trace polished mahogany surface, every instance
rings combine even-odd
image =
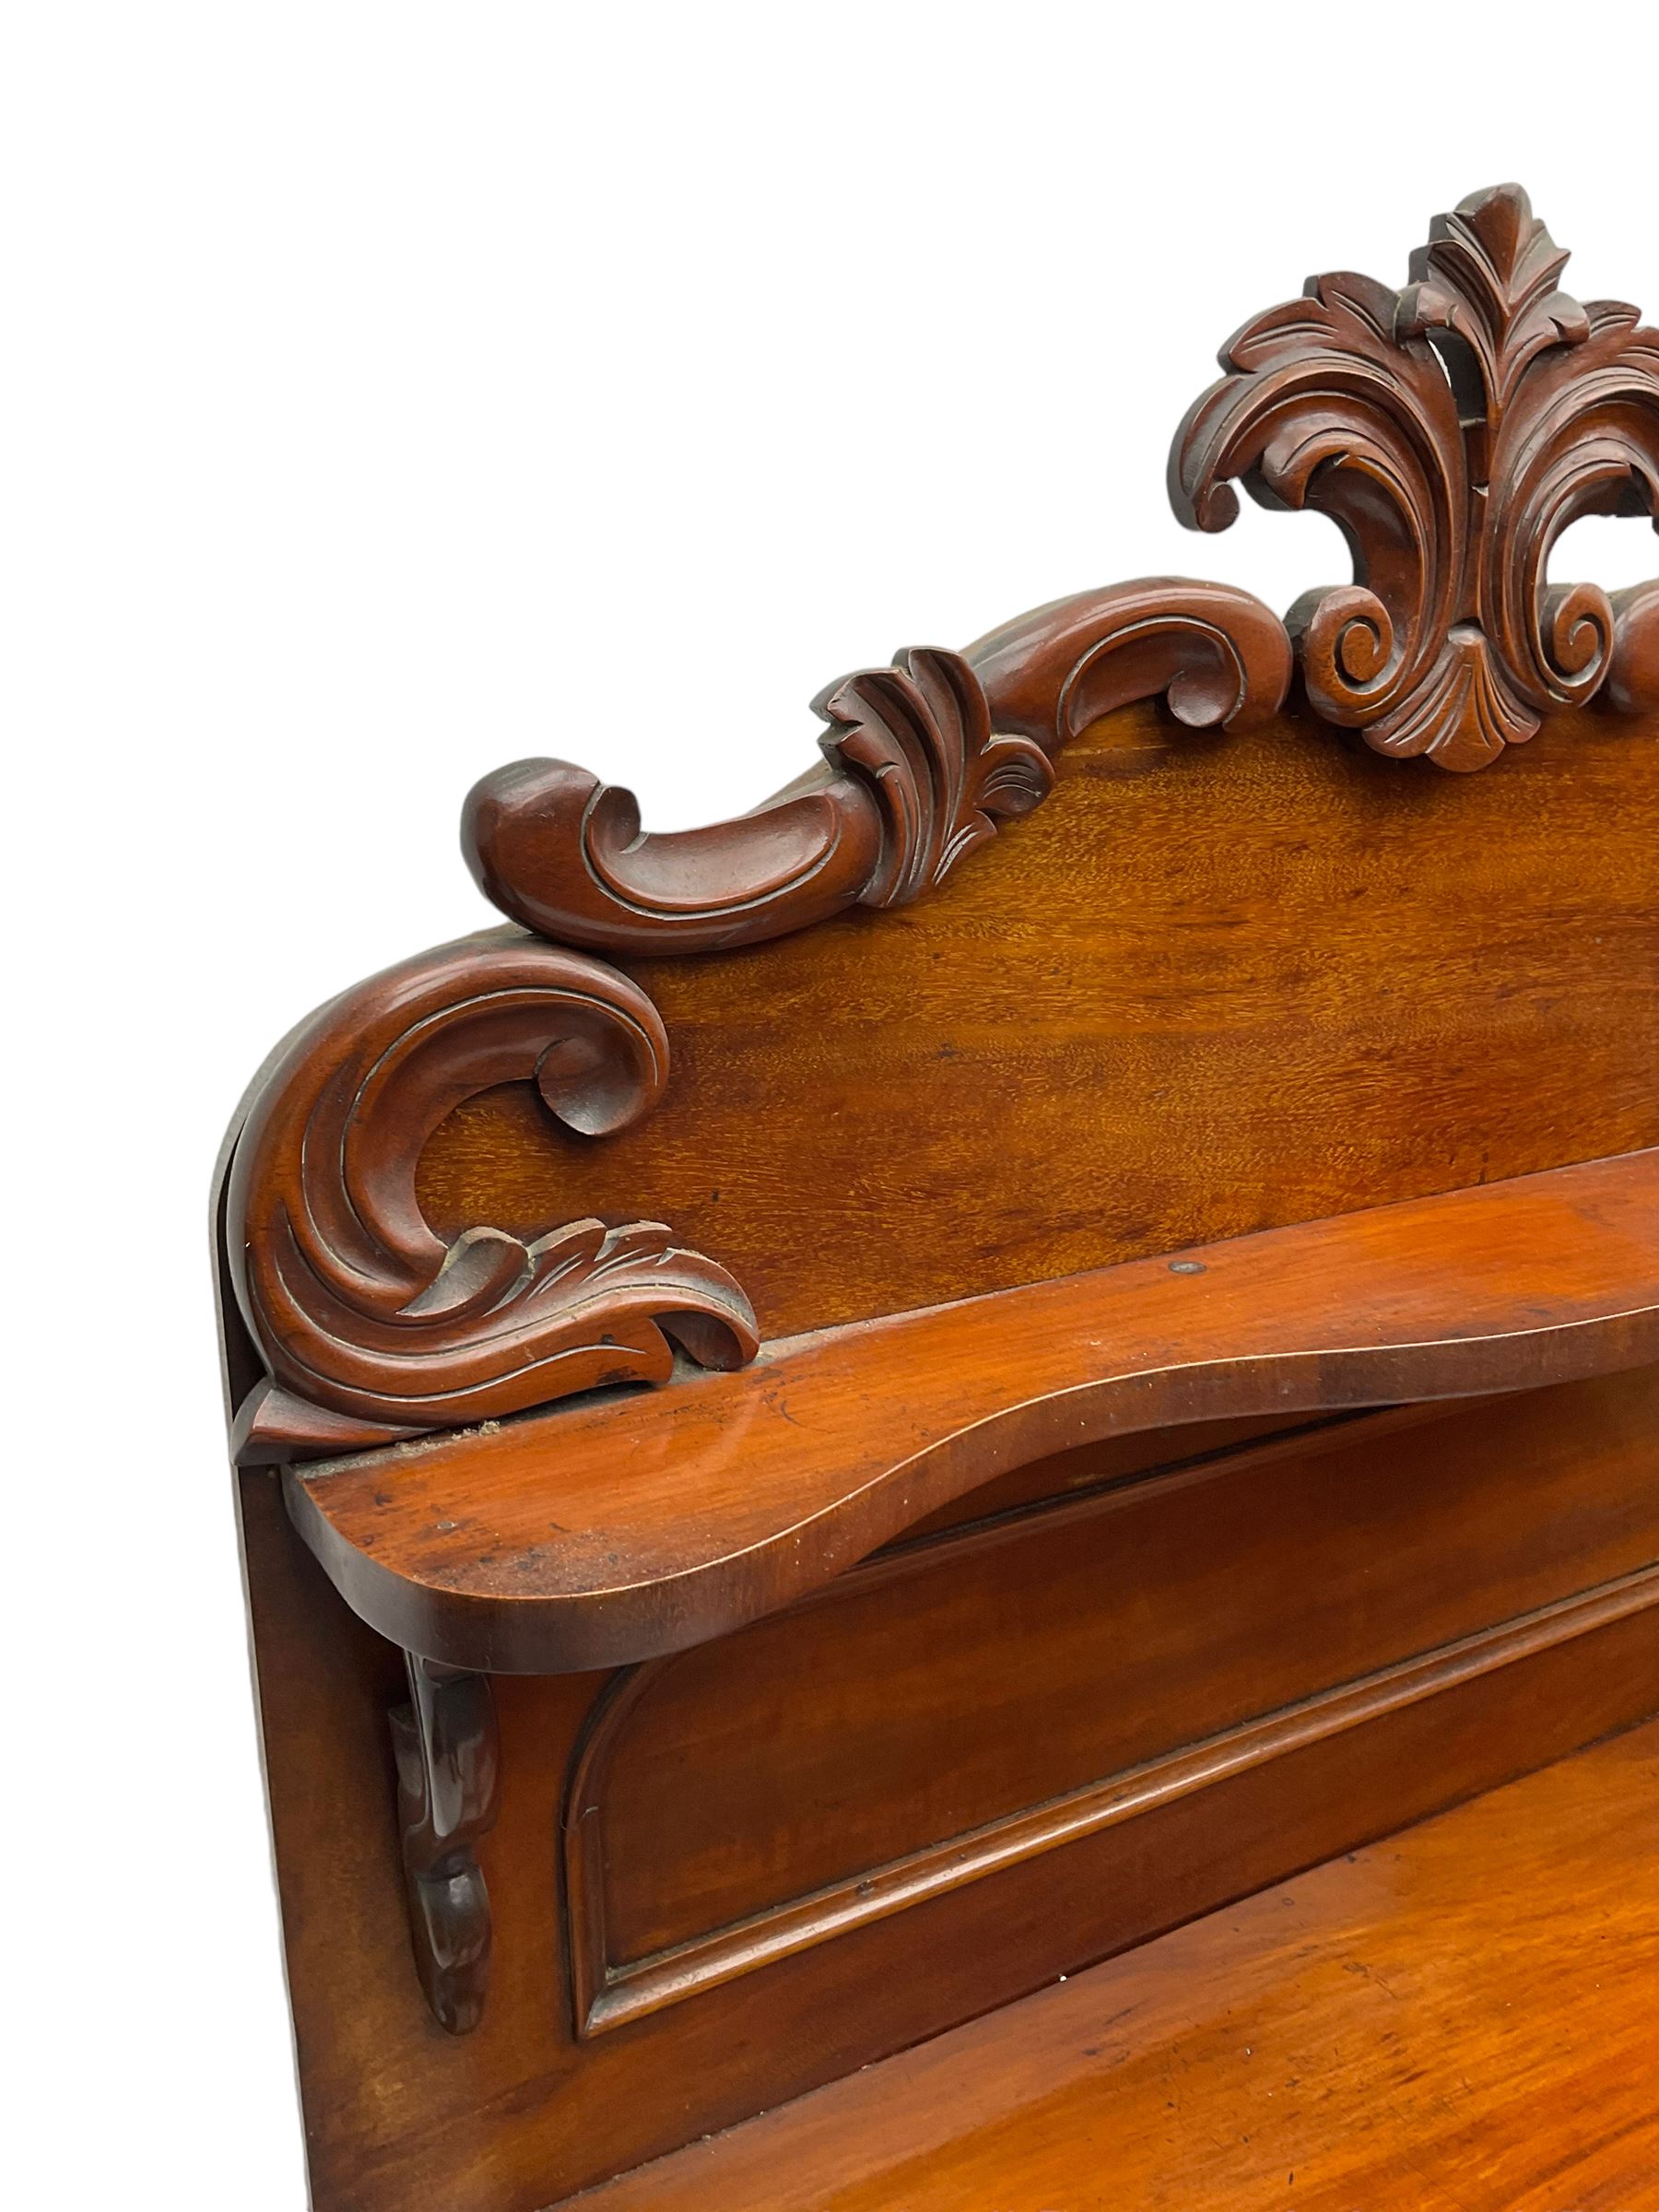
[[[387,1636],[448,1663],[508,1671],[589,1667],[647,1657],[730,1629],[801,1594],[951,1499],[1024,1460],[1117,1431],[1202,1418],[1487,1392],[1633,1365],[1659,1355],[1659,1150],[1239,1241],[778,1346],[743,1372],[689,1380],[652,1396],[614,1396],[479,1432],[289,1471],[286,1488],[296,1523],[351,1604]]]
[[[601,2183],[615,2206],[879,2212],[1080,2212],[1098,2203],[1353,2212],[1637,2212],[1654,2129],[1631,2059],[1653,2009],[1652,1739],[1636,1739],[1352,1862],[1343,1856],[1653,1716],[1659,1690],[1659,581],[1614,594],[1550,574],[1576,517],[1659,512],[1659,336],[1630,308],[1562,291],[1564,258],[1518,185],[1499,184],[1436,218],[1402,288],[1337,272],[1243,325],[1175,435],[1169,488],[1183,523],[1224,530],[1245,491],[1335,522],[1354,569],[1279,615],[1239,586],[1163,574],[1077,592],[959,649],[915,643],[818,691],[820,762],[748,815],[665,836],[580,765],[519,760],[483,777],[463,809],[465,858],[505,923],[349,982],[271,1055],[229,1135],[216,1213],[231,1436],[312,2196],[317,2212],[538,2212]],[[684,2147],[806,2097],[713,2147]]]
[[[767,1339],[1659,1143],[1659,716],[1559,715],[1484,772],[1465,778],[1377,756],[1300,710],[1230,734],[1187,728],[1161,704],[1128,707],[1067,737],[1044,806],[964,856],[935,893],[898,911],[848,913],[814,929],[701,958],[629,951],[619,963],[661,1011],[673,1059],[651,1114],[592,1141],[562,1125],[526,1083],[494,1088],[462,1104],[424,1149],[417,1183],[426,1217],[449,1239],[483,1221],[527,1237],[578,1217],[658,1220],[737,1278]]]
[[[1659,2072],[1653,2053],[1653,1996],[1659,1963],[1659,1724],[1631,1732],[1378,1845],[1349,1854],[939,2040],[609,2185],[582,2200],[596,2212],[1084,2212],[1104,2204],[1156,2212],[1644,2212],[1659,2201]]]
[[[994,1483],[950,1525],[888,1550],[793,1610],[680,1654],[606,1674],[460,1677],[493,1688],[496,1817],[471,1844],[494,1921],[488,1971],[443,1994],[477,2011],[459,2039],[429,2010],[404,1905],[405,1874],[429,1880],[429,1822],[406,1860],[386,1716],[410,1696],[404,1656],[349,1611],[288,1523],[273,1471],[243,1469],[241,1488],[289,1971],[318,2204],[356,2212],[525,2212],[815,2088],[1647,1716],[1659,1681],[1659,1372],[1652,1368],[1491,1399],[1355,1414],[1249,1437],[1206,1423],[1102,1442],[1021,1470],[1049,1499]],[[461,1786],[492,1748],[457,1709],[430,1744]],[[460,1865],[454,1938],[467,1945],[479,1890]]]

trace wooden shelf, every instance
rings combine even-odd
[[[1076,2212],[1106,2203],[1135,2212],[1547,2212],[1547,2207],[1648,2206],[1659,2171],[1659,2076],[1653,2065],[1652,1997],[1659,1967],[1659,1724],[1651,1724],[1359,1853],[1351,1854],[582,2197],[593,2212]]]
[[[448,1665],[502,1672],[559,1672],[618,1665],[682,1648],[777,1609],[968,1490],[1028,1460],[1111,1434],[1209,1418],[1477,1394],[1609,1372],[1659,1358],[1659,1150],[1647,1150],[776,1343],[741,1372],[688,1374],[659,1392],[610,1392],[503,1424],[286,1470],[292,1519],[353,1608],[393,1641]]]

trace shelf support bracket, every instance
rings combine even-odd
[[[453,1668],[406,1651],[411,1700],[388,1714],[396,1768],[398,1813],[411,1940],[417,1971],[429,2007],[441,2026],[456,2036],[475,2030],[483,2015],[491,1946],[491,1904],[475,1846],[495,1822],[499,1794],[499,1740],[490,1681],[482,1674]]]

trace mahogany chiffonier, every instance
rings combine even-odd
[[[669,836],[643,831],[633,797],[562,761],[524,760],[485,777],[465,804],[465,856],[503,923],[347,988],[279,1047],[229,1137],[216,1212],[233,1453],[313,2199],[319,2212],[538,2212],[586,2192],[596,2212],[1081,2212],[1084,2206],[1499,2212],[1659,2206],[1659,581],[1613,594],[1548,574],[1554,541],[1576,517],[1659,510],[1659,335],[1618,302],[1577,303],[1524,192],[1501,185],[1435,221],[1405,289],[1335,274],[1244,326],[1175,436],[1169,486],[1184,523],[1219,532],[1249,492],[1337,522],[1354,571],[1278,615],[1230,585],[1154,576],[1043,606],[960,652],[916,646],[821,691],[822,762],[743,819]]]

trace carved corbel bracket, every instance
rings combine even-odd
[[[1547,573],[1550,550],[1567,524],[1588,513],[1659,516],[1659,335],[1621,302],[1577,303],[1556,287],[1566,261],[1517,184],[1476,194],[1434,224],[1402,293],[1359,275],[1311,278],[1303,297],[1252,320],[1222,349],[1223,378],[1188,412],[1171,455],[1171,497],[1182,522],[1206,532],[1227,528],[1239,511],[1232,478],[1268,507],[1312,508],[1335,519],[1353,550],[1354,582],[1305,594],[1289,614],[1309,704],[1385,754],[1426,755],[1448,770],[1479,770],[1535,733],[1547,711],[1582,706],[1600,691],[1612,706],[1633,712],[1659,698],[1655,602],[1647,588],[1614,602],[1595,585],[1552,586]]]
[[[489,1678],[447,1667],[411,1653],[406,1655],[411,1700],[388,1714],[397,1776],[397,1806],[412,1947],[418,1977],[434,2018],[452,2035],[470,2032],[481,2018],[486,1995],[492,1935],[489,1898],[476,1847],[496,1818],[499,1786],[499,1741]]]

